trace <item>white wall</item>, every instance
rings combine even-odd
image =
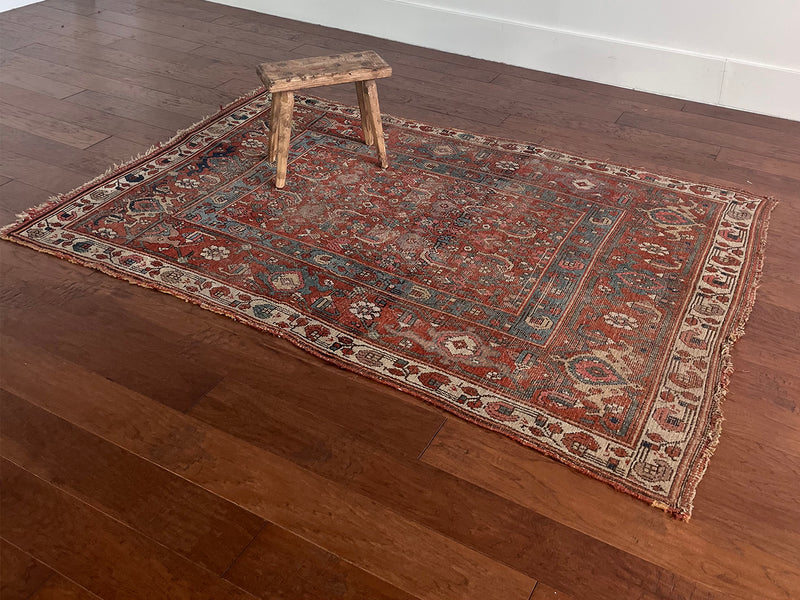
[[[549,72],[708,103],[800,120],[800,0],[589,0],[364,0],[217,0],[222,3],[281,16]]]
[[[796,0],[675,0],[602,0],[561,0],[542,3],[531,0],[434,0],[418,2],[411,0],[415,4],[426,5],[446,10],[459,11],[589,35],[595,35],[649,45],[686,50],[711,55],[800,69],[800,44],[797,40],[800,23],[800,3]]]
[[[31,4],[39,0],[0,0],[0,12],[2,12],[23,6]]]

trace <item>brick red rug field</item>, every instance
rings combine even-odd
[[[694,494],[720,433],[720,406],[731,370],[729,354],[754,301],[771,201],[761,198],[586,159],[543,148],[384,117],[391,168],[379,170],[371,150],[362,143],[357,109],[306,96],[297,99],[287,187],[273,188],[274,165],[266,162],[269,95],[256,92],[136,160],[28,213],[3,231],[5,238],[179,297],[285,338],[337,364],[406,391],[487,428],[491,428],[680,517],[689,517]]]

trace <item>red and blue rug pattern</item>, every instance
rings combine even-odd
[[[420,397],[473,422],[501,433],[685,519],[720,432],[720,405],[731,370],[729,354],[754,302],[771,200],[586,159],[535,146],[434,127],[394,117],[384,117],[391,167],[379,169],[371,149],[362,143],[358,110],[312,97],[297,97],[287,187],[274,189],[274,164],[267,163],[269,95],[257,91],[138,159],[27,213],[4,231],[3,237],[142,285],[164,291],[288,339],[316,355]]]

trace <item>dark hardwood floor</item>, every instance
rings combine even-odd
[[[322,362],[281,340],[186,303],[13,244],[0,242],[2,386],[0,528],[2,598],[200,598],[542,600],[547,598],[607,600],[800,599],[800,123],[688,102],[487,62],[193,0],[49,0],[0,14],[0,222],[10,222],[16,213],[85,182],[259,85],[254,66],[261,61],[373,48],[394,66],[394,76],[379,85],[383,112],[443,125],[512,138],[687,178],[774,196],[780,200],[772,219],[762,285],[744,338],[736,346],[722,438],[697,495],[692,521],[681,522],[509,440],[459,420],[410,397]],[[319,88],[317,94],[355,104],[349,87]]]

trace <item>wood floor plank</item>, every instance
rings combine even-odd
[[[254,66],[266,61],[279,60],[303,57],[291,51],[297,46],[293,43],[286,44],[274,39],[266,39],[263,44],[255,44],[240,40],[227,41],[223,44],[207,44],[193,51],[194,55],[219,61],[238,66],[243,69],[241,78],[255,80],[252,75],[255,71]],[[252,73],[247,73],[248,69]]]
[[[46,273],[55,266],[56,259],[44,256],[31,257],[29,252],[17,254],[17,247],[3,253],[4,273],[18,280],[17,294],[2,293],[3,334],[43,345],[62,356],[178,410],[186,410],[222,379],[223,375],[209,362],[192,361],[181,355],[171,333],[155,326],[141,327],[129,316],[119,315],[119,319],[128,320],[124,344],[117,343],[111,334],[120,321],[108,315],[101,298],[97,296],[88,304],[92,289],[109,285],[113,287],[121,283],[96,272],[89,272],[91,282],[88,277],[80,284],[73,284],[69,297],[64,297],[62,291],[50,285]],[[52,306],[33,324],[22,317],[34,304]],[[30,269],[28,260],[34,260],[37,266]]]
[[[168,19],[148,19],[145,15],[125,13],[122,7],[115,7],[111,10],[107,9],[103,10],[97,15],[97,19],[119,24],[131,26],[144,34],[161,35],[165,37],[170,37],[182,43],[201,45],[219,45],[225,48],[229,42],[234,42],[234,38],[224,38],[217,33],[211,34],[189,28],[177,26]],[[265,38],[264,44],[268,47],[276,41]],[[297,47],[298,43],[290,43],[288,47]]]
[[[649,117],[663,120],[680,125],[698,128],[715,132],[720,132],[747,137],[758,141],[770,143],[778,143],[795,152],[800,151],[800,134],[786,129],[777,130],[741,122],[696,114],[691,112],[671,110],[658,107],[651,107],[647,113]]]
[[[273,44],[273,40],[266,40],[264,44],[253,44],[239,40],[234,43],[223,45],[204,45],[193,51],[194,55],[238,66],[242,69],[242,75],[238,79],[248,80],[252,82],[248,84],[250,88],[256,87],[260,82],[255,74],[255,66],[261,62],[276,60],[284,60],[288,58],[298,58],[302,57],[285,48]]]
[[[374,445],[393,455],[416,459],[422,452],[444,422],[445,417],[436,411],[396,402],[384,387],[375,386],[370,407],[362,405],[354,409],[335,401],[333,389],[347,389],[349,385],[336,381],[326,381],[330,375],[346,376],[343,372],[320,373],[318,364],[307,368],[297,364],[295,377],[302,373],[303,381],[313,381],[313,394],[303,393],[299,386],[285,383],[273,373],[264,373],[257,379],[246,369],[232,369],[225,380],[206,394],[188,413],[226,430],[233,428],[233,435],[248,433],[246,439],[310,468],[317,458],[332,459],[330,442],[343,435],[342,443],[355,437],[365,441],[361,448],[372,453]],[[258,435],[237,426],[243,414],[228,414],[225,409],[231,397],[239,401],[238,408],[250,406],[255,412],[254,417],[269,412],[277,417],[266,421],[256,420]],[[250,382],[260,380],[263,384],[257,388],[236,383],[244,374]],[[215,346],[220,350],[220,345],[209,345],[209,350]],[[284,398],[293,398],[288,403]]]
[[[740,539],[745,539],[753,545],[769,549],[769,553],[773,558],[786,560],[790,563],[796,556],[796,550],[800,545],[800,533],[793,526],[800,518],[800,500],[795,492],[782,485],[781,481],[800,481],[800,458],[764,444],[750,444],[746,438],[730,432],[721,442],[714,456],[715,462],[708,470],[702,482],[704,494],[696,503],[698,512],[704,511],[703,525],[715,523],[724,528],[724,523],[736,522],[745,523],[748,518],[760,524],[756,527],[741,524],[737,534]],[[758,457],[758,465],[749,466],[746,459],[754,454]],[[709,497],[718,498],[712,505],[706,501]],[[751,490],[760,490],[757,495],[750,494]],[[723,489],[726,493],[714,493]]]
[[[49,190],[56,190],[60,192],[66,192],[83,184],[92,177],[91,173],[64,168],[5,150],[0,157],[0,175],[18,180],[28,185]]]
[[[0,537],[0,597],[4,600],[99,600],[98,596],[90,592],[73,581],[54,571],[28,554]]]
[[[137,28],[135,33],[127,38],[123,38],[119,43],[130,41],[134,41],[141,45],[145,45],[148,47],[153,47],[164,48],[171,51],[187,52],[195,49],[201,46],[201,42],[181,39],[173,36],[167,36]]]
[[[692,140],[717,145],[723,148],[730,148],[744,150],[761,155],[779,158],[788,154],[782,145],[761,140],[757,140],[745,135],[739,135],[724,131],[700,128],[692,125],[686,125],[670,121],[663,118],[653,118],[648,111],[631,110],[626,112],[617,120],[617,124],[655,132],[678,138]]]
[[[637,572],[637,584],[642,592],[657,597],[665,597],[665,590],[676,582],[669,574],[651,565],[603,546],[594,539],[569,530],[498,496],[470,486],[459,479],[415,461],[410,462],[320,417],[305,416],[279,398],[270,398],[267,391],[225,381],[191,409],[190,414],[216,428],[287,459],[332,481],[345,485],[407,517],[524,573],[538,573],[546,581],[561,581],[571,572],[570,550],[577,545],[596,559],[582,568],[584,579],[571,590],[581,596],[593,593],[596,600],[617,598],[624,593],[626,574]],[[491,521],[485,519],[486,514],[494,515]],[[452,498],[462,499],[454,505]]]
[[[750,444],[756,444],[773,437],[781,440],[781,451],[796,458],[800,458],[800,374],[794,375],[776,369],[775,365],[764,366],[747,360],[737,351],[733,356],[734,376],[730,382],[729,395],[733,400],[724,402],[723,411],[727,419],[724,425],[724,433],[730,432],[740,437],[748,439]],[[758,418],[751,418],[754,407],[758,407]],[[747,398],[741,402],[740,398]]]
[[[790,373],[796,373],[799,341],[794,337],[790,340],[782,340],[780,344],[776,345],[776,340],[782,327],[787,327],[789,331],[794,331],[800,319],[800,312],[775,307],[771,311],[769,304],[762,302],[754,307],[749,322],[751,326],[746,336],[737,343],[739,351],[745,352],[752,362]],[[800,286],[796,285],[793,289],[800,290]]]
[[[268,37],[281,37],[272,35],[268,36],[249,31],[226,26],[224,23],[214,22],[214,23],[173,14],[164,10],[165,6],[162,2],[156,6],[138,9],[133,17],[140,26],[149,30],[155,31],[160,28],[152,23],[161,23],[168,22],[173,29],[177,27],[183,30],[177,36],[184,37],[214,45],[220,45],[224,47],[235,40],[257,45],[263,43],[270,44],[276,40],[269,41]],[[288,40],[287,49],[299,46],[302,42]],[[131,20],[111,14],[108,18],[113,18],[118,22]]]
[[[53,576],[54,572],[43,564],[3,539],[0,539],[0,597],[4,600],[27,600]]]
[[[83,91],[83,88],[32,74],[22,69],[18,69],[7,65],[2,65],[0,68],[0,83],[7,85],[12,85],[61,99]]]
[[[91,147],[79,152],[73,151],[70,146],[36,135],[32,132],[0,124],[0,135],[4,142],[12,146],[18,154],[57,166],[87,174],[85,182],[104,172],[114,164],[130,157],[144,149],[143,144],[109,136]],[[32,205],[22,206],[22,199],[19,199],[18,212]]]
[[[94,594],[70,580],[60,575],[56,575],[44,583],[28,600],[100,600],[98,595]]]
[[[495,94],[499,91],[510,96],[519,98],[523,101],[530,99],[544,99],[548,98],[552,101],[558,99],[559,108],[563,108],[562,101],[584,105],[599,106],[614,110],[627,111],[637,110],[647,112],[653,104],[653,99],[650,95],[617,97],[618,96],[585,90],[580,90],[544,81],[500,73],[490,84]],[[683,102],[675,101],[675,110],[680,110]],[[657,96],[660,105],[664,97]]]
[[[628,497],[625,502],[614,502],[616,491],[544,456],[527,452],[525,448],[491,432],[476,430],[468,423],[450,418],[423,456],[424,461],[485,488],[580,531],[590,532],[595,537],[635,555],[644,556],[673,572],[685,574],[688,579],[701,582],[729,598],[790,598],[792,589],[800,589],[800,573],[792,568],[793,556],[787,556],[785,546],[778,552],[766,542],[769,536],[744,538],[738,531],[722,526],[714,518],[714,505],[697,510],[688,526],[659,513],[645,504]],[[569,496],[558,492],[563,486],[571,489]],[[749,556],[747,564],[742,564],[741,555]],[[800,532],[793,532],[792,537],[797,538]]]
[[[169,139],[175,130],[166,129],[103,112],[94,108],[79,105],[69,102],[61,102],[55,98],[6,84],[0,91],[0,100],[10,105],[28,112],[32,120],[39,119],[45,123],[37,128],[31,133],[66,143],[74,136],[85,149],[108,136],[115,135],[147,146],[156,141]],[[69,122],[71,126],[65,126],[66,132],[58,135],[57,121]],[[9,125],[24,129],[24,124],[18,119],[9,121]],[[80,138],[77,134],[82,131],[86,132]],[[50,120],[56,124],[50,125]]]
[[[222,79],[226,80],[237,77],[251,75],[254,69],[253,62],[245,68],[210,58],[200,56],[194,50],[202,46],[198,44],[192,44],[191,51],[183,51],[173,50],[166,55],[162,48],[153,45],[146,41],[141,41],[131,38],[126,38],[107,46],[111,48],[129,54],[153,60],[167,61],[179,65],[188,65],[215,73]]]
[[[711,117],[717,119],[729,120],[738,123],[752,125],[784,132],[788,131],[800,135],[800,121],[785,119],[719,106],[687,101],[682,108],[684,112]]]
[[[507,599],[526,600],[537,581],[397,514],[355,492],[332,483],[278,457],[86,371],[43,350],[5,338],[0,346],[4,362],[14,358],[16,366],[7,372],[2,386],[12,393],[169,470],[318,545],[412,595],[423,595],[429,599],[485,599],[493,595]],[[27,494],[19,499],[19,512],[34,499]],[[25,534],[21,527],[9,540],[18,545]],[[13,495],[20,486],[13,482],[2,487]],[[408,543],[413,543],[413,552],[409,552]]]
[[[135,101],[152,106],[164,108],[196,118],[214,111],[215,105],[207,103],[198,102],[192,99],[164,92],[126,81],[103,75],[99,75],[48,61],[20,55],[8,63],[16,69],[21,69],[39,76],[48,78],[55,81],[78,85],[84,88]]]
[[[92,130],[92,129],[53,118],[43,114],[33,114],[28,110],[0,101],[0,114],[2,114],[2,124],[22,130],[30,131],[36,135],[80,149],[84,149],[110,136],[108,134]],[[11,86],[3,86],[7,88]]]
[[[46,190],[26,184],[17,179],[12,179],[0,188],[0,222],[3,226],[16,220],[16,216],[26,210],[42,203],[58,192],[54,190]],[[0,135],[2,135],[2,128],[0,128]]]
[[[571,600],[567,595],[543,584],[539,583],[534,590],[530,599],[531,600]]]
[[[203,21],[212,21],[218,16],[218,10],[213,6],[210,7],[206,6],[198,7],[189,3],[178,1],[167,4],[160,2],[144,1],[140,4],[144,7],[157,8],[173,15],[186,17]]]
[[[267,524],[264,528],[230,568],[225,577],[240,587],[259,597],[275,600],[325,600],[333,597],[343,600],[358,600],[366,598],[373,600],[413,600],[417,598],[324,550],[275,525]]]
[[[6,51],[14,50],[23,46],[30,44],[39,32],[34,29],[4,20],[0,24],[0,48]],[[2,52],[3,62],[5,62],[8,52]],[[42,34],[41,39],[45,39],[47,34]]]
[[[64,67],[77,69],[87,73],[110,78],[121,82],[159,91],[166,94],[182,96],[199,103],[217,105],[225,103],[228,99],[211,89],[185,81],[176,79],[171,76],[115,64],[109,61],[100,60],[92,56],[84,56],[80,54],[42,44],[32,44],[19,49],[18,53],[30,58],[34,58],[55,64]],[[159,71],[159,67],[154,67],[152,71]]]
[[[61,419],[6,392],[0,392],[0,434],[3,456],[42,479],[215,573],[223,574],[261,528],[263,520],[154,465],[80,429]],[[92,463],[92,470],[84,469],[87,463]]]
[[[786,176],[797,181],[800,187],[800,150],[788,160],[789,156],[785,154],[781,157],[765,156],[758,154],[737,149],[727,148],[723,148],[717,158],[718,161],[728,164],[757,170],[762,172]]]
[[[133,120],[160,128],[166,131],[177,131],[186,128],[198,120],[190,116],[116,97],[100,92],[86,90],[69,97],[67,101],[89,108]]]
[[[129,162],[134,159],[143,155],[148,149],[143,145],[118,136],[111,136],[94,145],[82,153],[83,156],[88,155],[93,158],[97,158],[97,164],[106,163],[106,169],[101,168],[93,169],[94,173],[99,174],[104,172],[109,168],[115,165],[121,165]]]
[[[37,36],[40,40],[50,40],[56,37],[68,36],[86,42],[91,42],[97,44],[107,44],[119,40],[120,36],[82,27],[67,21],[57,21],[35,14],[37,7],[33,6],[10,12],[4,17],[7,23],[15,23],[20,26],[35,29],[39,32]],[[53,35],[48,37],[45,32]]]
[[[170,56],[162,50],[166,49],[178,52],[183,52],[197,47],[197,43],[189,42],[173,37],[145,31],[139,28],[122,25],[96,17],[103,12],[96,10],[89,12],[90,18],[86,15],[80,15],[71,11],[65,11],[58,7],[52,7],[44,3],[37,3],[35,7],[28,8],[36,14],[62,23],[66,21],[94,31],[109,33],[120,37],[102,45],[117,49],[116,43],[133,42],[140,44],[146,44],[160,51],[162,58]]]
[[[240,70],[224,65],[217,65],[217,69],[209,65],[203,65],[201,61],[182,61],[179,52],[170,52],[168,57],[157,59],[142,52],[133,52],[117,50],[115,44],[105,44],[102,56],[103,65],[113,65],[110,70],[123,68],[128,70],[137,71],[153,76],[167,78],[203,88],[214,87],[227,80],[241,74]],[[91,48],[80,42],[69,38],[58,38],[47,43],[37,45],[37,47],[45,47],[69,53],[69,57],[76,61],[83,59],[98,59]],[[25,54],[28,50],[20,49],[20,53]],[[133,42],[134,47],[143,43]]]
[[[174,553],[39,479],[3,458],[0,462],[0,488],[4,517],[0,523],[0,531],[3,537],[31,555],[99,596],[123,599],[160,598],[173,600],[193,598],[223,598],[252,600],[253,596]]]

